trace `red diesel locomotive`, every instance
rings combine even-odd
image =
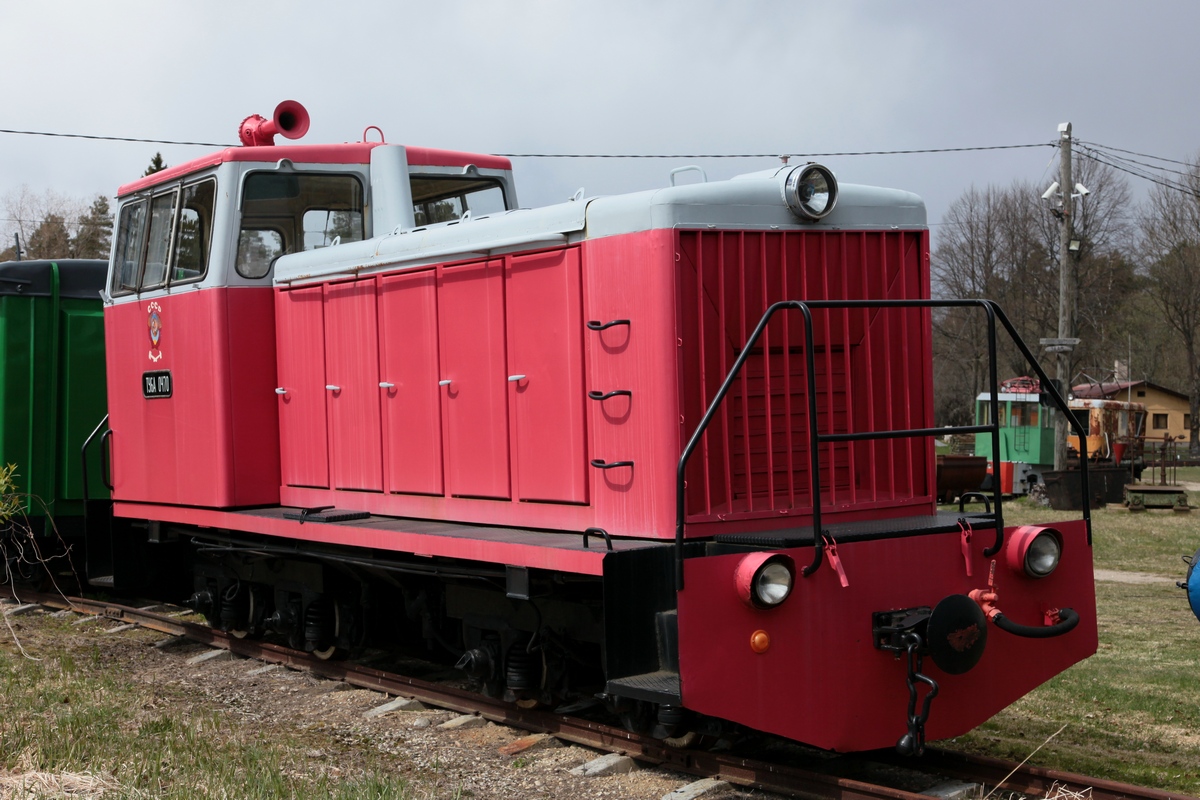
[[[842,752],[897,745],[906,752],[967,730],[1097,649],[1089,519],[1006,530],[999,504],[977,514],[936,508],[932,384],[928,231],[921,199],[906,192],[842,184],[819,164],[788,165],[739,178],[521,209],[508,159],[383,143],[275,146],[274,134],[298,139],[309,127],[303,107],[287,101],[270,120],[251,116],[239,128],[243,143],[121,186],[105,308],[109,421],[98,441],[109,448],[113,524],[89,529],[88,578],[101,585],[151,577],[167,581],[218,627],[247,635],[274,633],[324,657],[383,633],[448,654],[488,692],[520,702],[549,702],[581,692],[597,695],[632,728],[671,738],[732,723]],[[990,302],[961,300],[995,322],[1008,323]]]

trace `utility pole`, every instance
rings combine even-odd
[[[1072,351],[1076,342],[1075,335],[1076,276],[1070,253],[1070,245],[1073,235],[1073,185],[1071,167],[1071,145],[1072,127],[1070,121],[1059,125],[1060,143],[1060,171],[1059,184],[1062,198],[1060,222],[1059,275],[1059,299],[1058,344],[1053,348],[1057,356],[1057,368],[1056,377],[1064,398],[1069,390],[1071,376],[1070,372]],[[1056,415],[1055,427],[1054,470],[1059,471],[1067,469],[1067,437],[1070,423],[1062,413]]]

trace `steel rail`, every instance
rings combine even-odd
[[[1037,797],[1047,797],[1055,783],[1072,792],[1090,791],[1091,800],[1197,800],[1186,795],[1170,791],[1134,786],[1118,782],[1024,764],[1019,766],[1001,759],[960,753],[937,748],[929,748],[919,764],[921,768],[993,786],[1003,781],[1003,789]],[[891,763],[902,764],[906,762],[896,760]]]
[[[488,720],[534,732],[547,733],[568,742],[629,756],[637,760],[696,776],[718,778],[737,785],[813,800],[929,800],[927,795],[723,753],[672,748],[655,739],[589,720],[519,707],[470,692],[364,666],[325,660],[272,643],[236,638],[217,629],[117,603],[21,591],[19,601],[97,615],[225,649],[237,655],[302,670],[357,687],[416,699],[433,706],[466,714],[476,714]],[[1091,788],[1091,800],[1199,800],[1181,794],[1146,788],[990,758],[930,748],[923,757],[916,759],[872,753],[868,759],[1037,796],[1046,796],[1055,782],[1076,792]]]

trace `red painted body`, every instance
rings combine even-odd
[[[716,716],[736,719],[750,727],[840,751],[892,747],[905,732],[908,697],[905,660],[872,645],[871,615],[874,611],[935,605],[946,596],[986,586],[990,563],[981,552],[993,542],[992,531],[977,531],[972,543],[973,577],[968,579],[958,533],[842,543],[837,547],[850,586],[843,588],[835,571],[827,563],[810,578],[798,578],[792,595],[775,609],[752,609],[736,592],[735,575],[741,554],[686,560],[686,587],[679,595],[679,651],[683,701],[688,708]],[[1021,639],[989,625],[986,649],[979,664],[963,675],[945,675],[927,657],[923,670],[937,681],[941,691],[932,703],[927,732],[929,740],[955,736],[972,729],[1044,681],[1097,651],[1096,619],[1089,612],[1074,631],[1052,639]],[[1063,559],[1053,575],[1037,581],[1009,569],[1000,554],[995,575],[1000,610],[1010,619],[1026,625],[1042,626],[1044,611],[1074,603],[1084,610],[1094,608],[1093,560],[1082,521],[1054,526],[1064,534]],[[770,635],[770,648],[761,655],[751,650],[751,636],[760,629]],[[802,565],[811,561],[811,547],[784,551]]]
[[[113,432],[112,473],[115,499],[223,508],[279,503],[279,435],[273,388],[275,361],[275,324],[271,290],[264,288],[221,288],[188,292],[110,307],[105,312],[109,423]],[[143,395],[143,373],[170,369],[174,390],[170,398],[146,399]],[[149,322],[152,302],[161,323],[157,348],[150,338]]]
[[[588,241],[583,246],[442,266],[355,281],[279,291],[281,411],[285,505],[340,505],[375,513],[569,530],[600,526],[615,535],[666,538],[674,536],[675,471],[680,450],[755,324],[769,304],[797,294],[811,299],[920,298],[929,291],[924,236],[917,233],[710,233],[662,230]],[[753,360],[689,467],[688,536],[794,526],[811,520],[803,330],[798,317],[773,320],[762,346],[772,357]],[[920,313],[865,311],[815,314],[819,422],[826,433],[926,427],[933,423],[927,367],[931,347]],[[822,454],[824,512],[834,520],[933,511],[932,459],[926,441],[893,440],[831,447]],[[582,322],[628,319],[630,324],[589,331]],[[322,402],[328,406],[328,427],[315,424]],[[631,393],[585,400],[585,391],[606,395],[618,389]],[[609,469],[590,466],[592,461],[633,463]]]

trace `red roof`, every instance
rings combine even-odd
[[[366,164],[370,162],[370,151],[382,142],[358,142],[354,143],[315,145],[290,145],[230,147],[166,169],[124,185],[118,189],[118,197],[175,180],[183,176],[227,162],[276,162],[284,158],[296,163],[315,164]],[[409,165],[456,167],[466,167],[469,163],[485,169],[511,170],[511,160],[498,156],[419,147],[405,147]]]

